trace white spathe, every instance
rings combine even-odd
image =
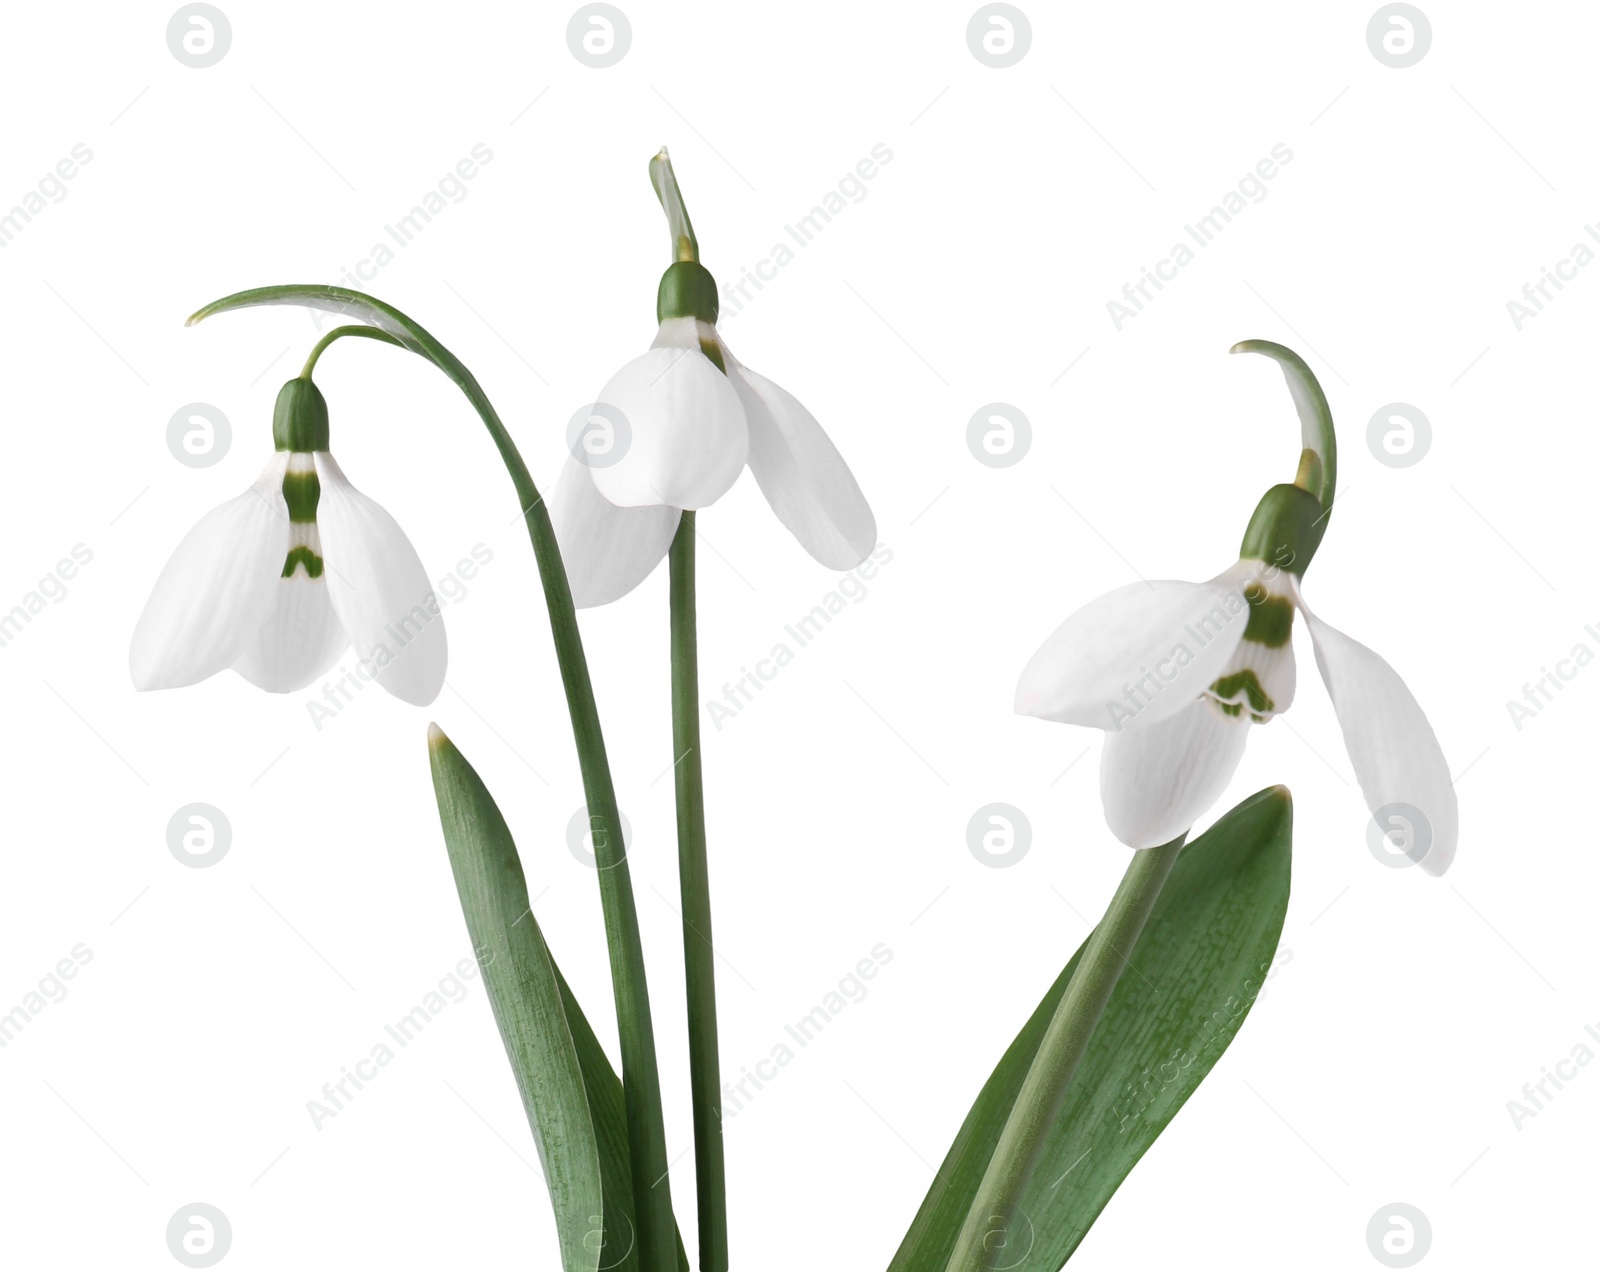
[[[328,671],[351,645],[381,686],[402,700],[422,706],[432,702],[442,686],[447,662],[447,643],[439,605],[417,553],[390,514],[353,487],[328,452],[311,455],[277,452],[249,491],[210,512],[185,536],[159,577],[133,634],[129,664],[136,690],[187,687],[230,667],[264,690],[283,693],[303,688]],[[291,523],[282,485],[287,474],[306,475],[314,471],[320,487],[315,523]],[[306,546],[324,562],[321,574],[313,579],[303,565],[283,576],[290,549]]]
[[[1170,842],[1185,831],[1222,795],[1242,756],[1254,720],[1266,721],[1289,706],[1296,685],[1292,643],[1274,647],[1243,639],[1251,601],[1235,609],[1234,600],[1284,599],[1303,615],[1366,803],[1387,833],[1397,810],[1414,836],[1407,849],[1429,874],[1441,875],[1454,859],[1459,831],[1457,801],[1443,752],[1422,710],[1398,674],[1371,650],[1327,625],[1307,609],[1294,577],[1261,561],[1242,561],[1208,583],[1136,583],[1099,597],[1069,617],[1030,660],[1017,686],[1017,712],[1107,731],[1102,759],[1101,794],[1108,825],[1121,841],[1139,850]],[[1220,677],[1249,671],[1268,702],[1253,706],[1242,692],[1220,701],[1211,688]]]
[[[814,558],[833,569],[848,570],[862,562],[877,543],[874,516],[845,461],[811,413],[787,391],[739,363],[713,326],[688,317],[663,321],[651,351],[622,368],[605,386],[595,406],[615,409],[627,421],[626,450],[603,463],[570,456],[548,504],[576,605],[588,608],[618,599],[643,581],[667,552],[683,509],[705,508],[727,491],[747,464],[776,515]],[[715,348],[726,374],[701,350]]]

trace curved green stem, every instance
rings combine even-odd
[[[726,1272],[729,1265],[724,1150],[721,1119],[721,1088],[715,991],[715,965],[705,828],[699,722],[695,561],[695,512],[684,511],[669,553],[670,577],[671,689],[680,880],[697,1187],[700,1272]]]
[[[338,339],[345,337],[366,337],[401,347],[405,347],[402,341],[386,332],[368,325],[346,325],[335,328],[318,341],[311,351],[298,378],[309,380],[318,361],[325,350]]]
[[[351,289],[320,285],[289,285],[248,290],[214,302],[189,317],[190,326],[215,313],[257,305],[285,304],[323,309],[372,323],[402,346],[428,359],[458,386],[477,411],[493,439],[517,491],[538,566],[576,744],[589,813],[597,829],[594,837],[597,871],[606,926],[621,1050],[633,1192],[641,1272],[677,1272],[676,1229],[672,1213],[658,1070],[637,916],[604,741],[568,581],[547,509],[509,433],[471,371],[424,329],[394,307]]]
[[[1134,946],[1183,845],[1186,835],[1160,847],[1136,851],[1116,894],[1084,948],[1080,963],[1061,999],[1006,1122],[955,1245],[945,1272],[985,1272],[994,1256],[988,1239],[1006,1234],[1048,1134],[1056,1120],[1070,1084]]]
[[[1269,341],[1247,340],[1232,346],[1230,353],[1258,353],[1272,358],[1280,364],[1302,424],[1302,463],[1295,482],[1316,496],[1324,511],[1323,523],[1335,499],[1337,454],[1334,424],[1326,396],[1312,371],[1301,357],[1286,347]],[[1305,451],[1313,452],[1314,462],[1305,459]]]

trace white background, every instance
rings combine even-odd
[[[1401,1200],[1429,1216],[1433,1267],[1549,1266],[1588,1259],[1598,1072],[1591,1066],[1518,1130],[1506,1107],[1600,1022],[1594,956],[1593,723],[1600,669],[1586,669],[1519,731],[1505,707],[1600,621],[1592,573],[1599,269],[1586,270],[1519,332],[1505,307],[1600,216],[1593,152],[1595,12],[1578,6],[1431,5],[1433,48],[1410,70],[1381,66],[1365,42],[1372,4],[1109,7],[1028,5],[1033,45],[1012,69],[985,68],[966,47],[972,4],[625,5],[633,44],[617,66],[591,70],[568,51],[566,6],[224,4],[233,46],[211,69],[185,67],[166,48],[166,5],[14,8],[0,60],[0,205],[15,202],[79,142],[94,158],[0,254],[8,473],[0,610],[21,602],[77,543],[94,558],[1,652],[9,813],[0,938],[0,1011],[14,1006],[79,942],[94,957],[0,1054],[7,1257],[15,1268],[171,1268],[166,1220],[194,1200],[221,1207],[235,1231],[226,1267],[556,1267],[553,1225],[528,1130],[480,982],[320,1131],[305,1107],[470,952],[428,784],[424,726],[436,718],[485,776],[517,833],[541,925],[609,1047],[614,1042],[595,880],[564,843],[580,785],[533,565],[510,486],[476,417],[441,375],[388,347],[345,341],[321,364],[338,458],[406,527],[436,580],[482,543],[494,559],[448,609],[449,686],[426,712],[369,689],[319,732],[302,693],[270,698],[228,672],[194,689],[136,696],[125,664],[131,628],[165,557],[202,512],[245,488],[268,456],[271,402],[317,334],[302,310],[252,311],[184,329],[187,312],[236,288],[336,280],[479,142],[494,154],[456,202],[364,286],[427,324],[479,374],[543,484],[556,475],[567,417],[649,341],[667,241],[645,162],[669,143],[710,270],[735,279],[881,142],[893,160],[724,330],[739,356],[799,395],[830,430],[870,497],[892,558],[852,606],[704,745],[726,1072],[755,1063],[879,942],[894,960],[726,1129],[736,1268],[884,1267],[984,1076],[1109,897],[1128,856],[1100,820],[1096,734],[1012,716],[1014,679],[1040,640],[1080,603],[1137,577],[1205,578],[1227,565],[1260,491],[1293,475],[1299,427],[1276,368],[1226,351],[1249,336],[1285,341],[1320,375],[1340,427],[1342,500],[1305,588],[1320,615],[1387,656],[1427,708],[1460,785],[1460,857],[1444,880],[1380,867],[1365,847],[1366,812],[1306,644],[1294,711],[1257,735],[1220,810],[1271,782],[1293,788],[1298,832],[1282,968],[1229,1052],[1102,1215],[1074,1267],[1366,1268],[1372,1213]],[[651,978],[679,1215],[693,1242],[693,1190],[674,850],[664,568],[631,596],[582,620],[624,810]],[[789,538],[748,478],[701,520],[701,677],[715,695],[838,583]],[[1293,162],[1123,331],[1105,306],[1280,142]],[[989,869],[967,851],[968,817],[995,800],[1026,811],[1034,842],[1018,866]],[[167,451],[167,420],[186,402],[214,403],[234,428],[223,462],[191,470]],[[974,410],[1000,400],[1028,415],[1034,444],[1011,469],[979,465],[964,440]],[[195,800],[224,810],[234,842],[218,866],[189,869],[167,851],[168,818]],[[1420,464],[1387,468],[1366,447],[1368,418],[1396,400],[1427,414],[1434,443]]]

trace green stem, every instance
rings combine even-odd
[[[724,1151],[721,1120],[721,1088],[715,992],[715,971],[704,811],[698,705],[697,630],[695,568],[695,512],[684,511],[670,550],[671,689],[681,901],[688,1012],[688,1030],[697,1185],[700,1272],[726,1272],[729,1265]]]
[[[298,379],[310,380],[315,367],[323,352],[340,337],[366,337],[401,347],[406,347],[400,339],[378,328],[365,325],[346,325],[335,328],[320,339],[310,352]]]
[[[1048,1133],[1054,1125],[1072,1079],[1085,1054],[1092,1035],[1187,836],[1162,846],[1135,852],[1117,892],[1085,946],[1080,963],[1058,1005],[1010,1113],[953,1250],[945,1272],[983,1272],[996,1253],[987,1246],[990,1237],[1007,1233]]]
[[[620,821],[599,718],[567,577],[547,509],[510,435],[474,375],[425,329],[391,306],[354,290],[322,285],[291,285],[253,289],[215,301],[189,318],[191,325],[215,313],[254,305],[285,304],[319,308],[372,322],[399,344],[430,360],[461,389],[487,426],[518,494],[537,562],[580,763],[587,806],[593,823],[596,866],[606,927],[621,1052],[634,1207],[641,1272],[677,1272],[676,1226],[672,1212],[658,1069],[636,909],[620,828]]]

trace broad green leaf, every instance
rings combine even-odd
[[[600,1151],[585,1077],[565,1004],[570,1001],[529,907],[525,879],[511,833],[482,780],[453,744],[436,727],[430,730],[430,756],[436,797],[451,864],[474,950],[483,970],[485,986],[535,1138],[551,1198],[565,1272],[594,1272],[601,1264],[606,1196]]]
[[[1292,808],[1287,789],[1274,786],[1245,800],[1181,853],[1098,1026],[1013,1220],[1004,1234],[996,1233],[993,1266],[1017,1272],[1058,1272],[1124,1179],[1220,1057],[1248,1015],[1276,951],[1289,897]],[[1048,1024],[1082,953],[1081,946],[1001,1059],[963,1123],[888,1272],[943,1272],[995,1145]]]
[[[467,761],[440,731],[429,735],[435,788],[450,857],[474,949],[484,968],[485,983],[539,1147],[562,1235],[564,1266],[611,1272],[638,1272],[623,1086],[543,938],[528,903],[525,879],[512,837],[490,793]],[[530,1083],[539,1071],[559,1074],[561,1088],[550,1123],[541,1123],[538,1107],[530,1101]],[[546,1143],[577,1144],[576,1169],[553,1171]],[[567,1262],[567,1219],[570,1215],[585,1246],[581,1264]],[[585,1117],[579,1118],[573,1106],[572,1064],[575,1060]],[[557,1177],[581,1179],[558,1198]],[[676,1258],[681,1272],[690,1272],[680,1237]],[[579,1204],[584,1197],[604,1204]]]

